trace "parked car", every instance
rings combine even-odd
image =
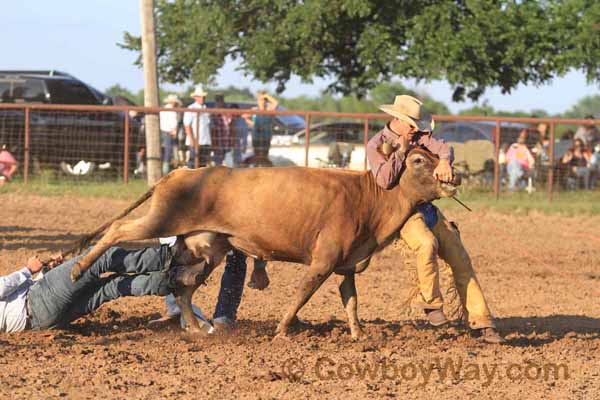
[[[124,121],[125,115],[121,112],[38,110],[32,110],[29,117],[30,131],[30,159],[34,165],[55,169],[62,165],[65,173],[73,170],[64,168],[64,164],[72,166],[81,162],[102,165],[104,169],[123,170]],[[112,99],[99,91],[68,74],[57,71],[0,71],[0,104],[34,103],[76,105],[112,105]],[[0,108],[0,144],[6,144],[19,162],[23,162],[25,141],[24,134],[24,110],[14,109],[4,109]],[[130,118],[130,168],[134,168],[136,143],[140,140],[140,122]],[[91,169],[78,169],[74,174],[82,174]]]
[[[455,160],[455,165],[463,169],[467,169],[472,173],[476,173],[484,171],[489,171],[490,167],[493,171],[495,149],[494,142],[494,136],[496,128],[496,123],[492,121],[483,121],[481,122],[453,122],[440,124],[434,132],[434,137],[444,140],[454,148]],[[501,148],[516,142],[520,132],[524,129],[529,130],[530,126],[525,124],[515,123],[501,123],[501,129],[500,144]],[[529,131],[527,142],[528,146],[533,147],[539,140],[539,134],[536,132]]]
[[[365,165],[364,129],[364,123],[349,121],[339,121],[315,124],[310,127],[310,141],[308,166],[313,167],[341,167],[356,170],[363,170]],[[288,144],[272,143],[269,158],[273,164],[277,166],[294,165],[305,166],[305,128],[295,133]],[[383,125],[376,123],[370,123],[368,135],[369,139],[382,129]]]

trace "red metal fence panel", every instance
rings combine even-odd
[[[364,170],[368,167],[366,148],[369,139],[383,127],[390,117],[379,113],[340,113],[313,111],[266,111],[231,108],[151,108],[128,106],[89,106],[34,104],[0,104],[0,145],[5,144],[22,166],[19,172],[24,182],[40,176],[51,176],[55,179],[69,179],[73,182],[104,180],[117,180],[126,183],[133,179],[144,177],[145,141],[143,115],[152,112],[177,118],[177,132],[161,132],[164,172],[183,165],[194,167],[223,164],[231,166],[293,165]],[[466,185],[494,191],[496,197],[509,190],[546,190],[550,200],[555,190],[574,190],[595,188],[600,175],[598,164],[600,149],[591,142],[581,146],[567,129],[577,125],[587,126],[600,125],[600,120],[436,115],[435,137],[443,139],[453,146],[456,158],[455,167]],[[185,113],[194,113],[203,118],[195,118],[191,136],[209,134],[209,138],[190,141],[183,126]],[[562,136],[557,140],[559,126]]]

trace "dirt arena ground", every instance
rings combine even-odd
[[[412,286],[401,251],[387,248],[357,280],[361,318],[370,337],[362,342],[352,342],[334,279],[326,282],[299,315],[311,326],[298,329],[290,341],[272,341],[278,319],[283,315],[305,267],[286,263],[269,264],[271,285],[264,293],[246,288],[239,312],[239,327],[229,336],[197,338],[183,334],[173,323],[149,327],[148,321],[158,316],[163,306],[161,297],[119,299],[73,325],[72,330],[0,334],[0,391],[2,398],[21,399],[52,398],[154,399],[161,398],[195,399],[202,398],[419,398],[456,399],[470,397],[502,399],[600,399],[600,217],[516,216],[480,211],[451,211],[446,216],[458,222],[489,303],[498,320],[499,331],[509,339],[506,346],[483,345],[459,324],[435,330],[425,325],[421,315],[407,316],[403,303]],[[29,256],[65,247],[82,233],[97,226],[126,205],[125,201],[4,194],[0,211],[0,274],[8,273],[23,265]],[[210,315],[214,309],[221,273],[218,269],[193,300]]]

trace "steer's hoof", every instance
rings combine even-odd
[[[71,280],[74,284],[81,276],[81,268],[78,262],[72,266],[71,275]]]
[[[281,333],[281,332],[276,334],[272,341],[275,342],[275,341],[286,342],[290,342],[291,340],[290,336],[286,333]]]
[[[364,331],[362,328],[358,328],[351,331],[351,337],[353,341],[361,341],[368,338],[368,336]]]
[[[506,339],[505,339],[493,328],[486,328],[481,330],[481,335],[480,337],[483,342],[490,344],[502,344],[506,343]]]

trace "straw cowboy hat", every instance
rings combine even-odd
[[[425,109],[421,101],[409,95],[399,95],[396,96],[393,104],[381,105],[379,108],[386,113],[406,122],[420,131],[425,132],[431,132],[435,126],[431,115]]]
[[[182,104],[180,100],[176,94],[170,94],[166,96],[163,101],[166,104],[170,104],[172,103],[181,105]]]
[[[193,97],[206,97],[208,93],[204,90],[202,86],[196,86],[195,90],[192,92],[190,96]]]

